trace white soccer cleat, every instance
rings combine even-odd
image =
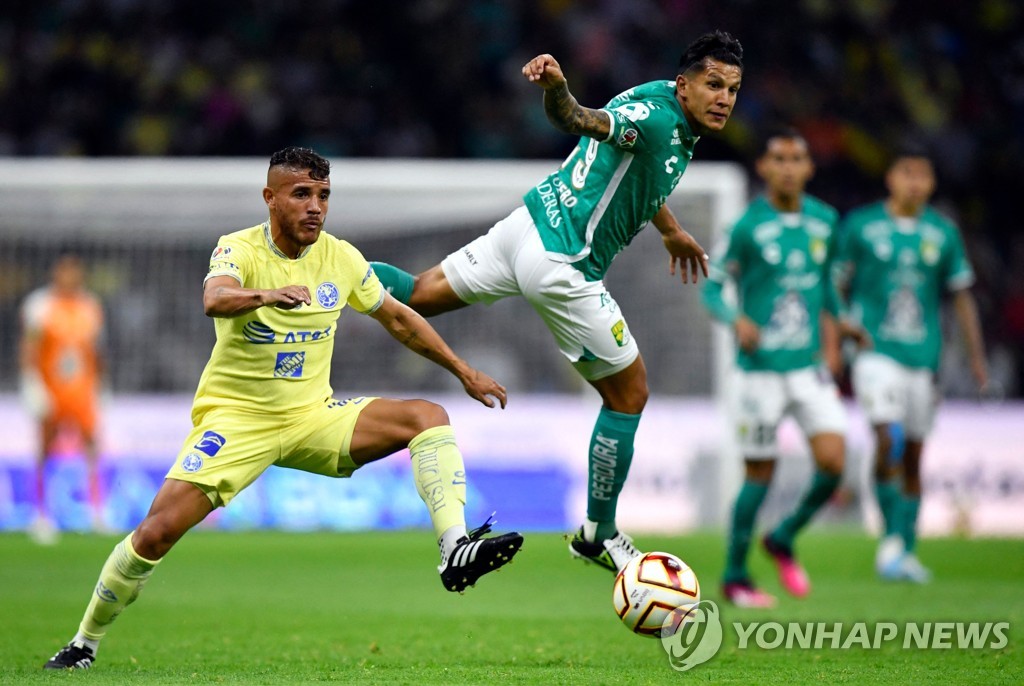
[[[900,560],[899,567],[901,574],[901,578],[917,584],[926,584],[930,582],[932,578],[932,574],[930,570],[925,567],[913,553],[906,553]]]
[[[886,580],[900,580],[905,578],[901,570],[901,564],[905,554],[905,547],[902,537],[897,534],[893,534],[883,538],[879,545],[875,561],[876,570],[879,576]]]
[[[56,544],[59,538],[59,533],[57,528],[50,518],[40,514],[32,523],[27,530],[29,536],[37,545],[50,546]]]

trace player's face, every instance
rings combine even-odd
[[[923,157],[904,157],[897,160],[887,173],[886,182],[893,201],[899,206],[910,208],[919,208],[926,204],[935,188],[935,179],[934,170],[930,161]]]
[[[275,167],[268,174],[268,184],[263,193],[270,213],[273,239],[285,254],[294,257],[305,247],[317,242],[327,214],[330,191],[330,179],[318,180],[311,177],[308,170],[297,170]]]
[[[53,268],[52,279],[53,286],[58,290],[65,293],[70,293],[79,290],[84,284],[85,276],[84,269],[81,262],[77,258],[71,257],[65,257],[58,261]]]
[[[787,197],[794,197],[802,193],[807,183],[813,175],[814,169],[806,144],[802,139],[796,138],[775,137],[769,141],[765,152],[757,163],[757,171],[766,183],[769,194]]]
[[[722,130],[727,122],[735,104],[742,77],[742,71],[738,66],[726,64],[709,58],[705,60],[702,68],[678,75],[676,81],[676,94],[689,122],[697,134],[701,135]]]

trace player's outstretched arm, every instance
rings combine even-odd
[[[282,309],[293,309],[302,305],[312,303],[308,287],[297,285],[291,285],[276,289],[253,289],[241,287],[236,279],[230,276],[216,276],[206,281],[203,295],[204,311],[207,316],[228,318],[242,315],[264,306],[273,306]]]
[[[967,345],[967,351],[972,374],[979,390],[984,392],[989,382],[987,363],[984,352],[983,339],[975,300],[969,290],[965,288],[956,291],[953,296],[954,309],[962,332]]]
[[[687,232],[683,229],[665,203],[652,218],[652,222],[661,235],[664,245],[670,256],[670,274],[674,276],[678,262],[682,283],[690,283],[690,276],[692,273],[692,283],[697,284],[700,272],[707,278],[709,256],[696,240]]]
[[[600,140],[608,139],[611,128],[611,123],[607,114],[599,110],[582,107],[569,91],[565,77],[558,62],[550,54],[542,54],[529,61],[521,70],[525,78],[544,89],[544,108],[550,122],[560,131],[577,135],[583,135]]]
[[[388,293],[382,305],[370,315],[380,323],[392,336],[406,347],[432,361],[446,369],[459,379],[468,395],[488,407],[495,407],[493,398],[499,401],[501,408],[505,408],[507,400],[506,389],[494,379],[472,367],[453,352],[440,335],[423,317],[407,306],[399,302]]]

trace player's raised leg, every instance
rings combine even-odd
[[[840,483],[843,468],[845,445],[842,434],[829,432],[810,435],[809,442],[817,466],[810,485],[790,515],[783,519],[775,529],[764,537],[763,545],[776,564],[783,587],[791,594],[797,597],[805,597],[810,590],[810,582],[805,570],[796,559],[794,552],[794,541],[796,536],[831,497]]]
[[[416,276],[387,263],[371,262],[371,265],[385,289],[400,302],[407,305],[423,316],[428,317],[464,307],[469,304],[460,299],[450,285],[441,265],[437,265]]]
[[[101,570],[99,578],[75,637],[43,666],[47,669],[78,669],[89,668],[95,660],[100,642],[110,625],[128,605],[134,602],[155,567],[169,550],[187,531],[206,517],[214,507],[207,495],[193,484],[167,478],[158,492],[146,517],[133,532],[117,544]]]
[[[775,598],[755,585],[748,569],[747,560],[757,514],[767,494],[776,464],[775,458],[745,459],[745,478],[733,507],[728,543],[726,567],[723,577],[723,596],[738,607],[751,608],[772,608],[777,603]]]
[[[466,499],[466,471],[447,414],[442,407],[424,400],[401,400],[377,399],[361,412],[354,431],[350,451],[353,462],[358,466],[381,458],[407,446],[411,455],[413,474],[418,492],[428,509],[439,547],[441,564],[437,567],[446,590],[460,592],[475,584],[479,577],[508,563],[520,549],[523,539],[519,533],[513,532],[489,538],[482,537],[491,531],[491,520],[467,534],[464,510]]]
[[[642,358],[640,354],[625,368],[606,377],[588,380],[601,395],[603,403],[592,433],[588,454],[587,518],[570,543],[570,551],[574,556],[597,564],[616,573],[631,559],[640,554],[630,537],[619,531],[616,522],[618,499],[629,472],[634,452],[635,434],[649,394],[645,366]]]

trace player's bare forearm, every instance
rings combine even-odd
[[[410,308],[392,300],[397,306],[380,313],[387,316],[377,317],[389,333],[405,347],[441,366],[461,379],[467,374],[470,367],[454,353],[432,326],[420,315]],[[386,310],[383,305],[381,310]]]
[[[972,370],[979,387],[984,387],[988,381],[988,373],[980,324],[976,303],[970,292],[966,288],[956,292],[953,299],[955,312],[966,342],[968,354]]]
[[[204,286],[203,301],[205,314],[210,317],[229,318],[240,316],[264,306],[273,306],[282,309],[292,309],[312,302],[307,286],[291,285],[276,289],[257,289],[241,287],[232,276],[218,276],[208,280]]]
[[[548,118],[555,127],[561,131],[578,135],[584,135],[601,140],[608,138],[611,125],[608,116],[600,111],[582,107],[569,91],[566,79],[557,60],[549,54],[541,54],[530,60],[522,69],[523,77],[544,89],[544,107]]]
[[[682,282],[687,283],[697,283],[700,272],[707,278],[709,257],[704,249],[689,233],[684,230],[665,203],[652,218],[651,222],[660,233],[665,247],[670,255],[670,273],[673,277],[676,273],[677,261],[680,268]]]
[[[506,404],[506,391],[502,386],[485,374],[475,369],[455,354],[439,334],[423,317],[407,306],[400,303],[388,294],[383,304],[371,316],[381,323],[390,334],[407,348],[444,368],[458,378],[469,395],[488,407],[493,407],[494,403],[491,397],[496,398],[503,409]]]
[[[557,130],[576,135],[583,135],[601,140],[606,139],[610,132],[610,122],[607,114],[601,111],[581,106],[569,91],[567,83],[544,91],[544,108],[548,119]]]

